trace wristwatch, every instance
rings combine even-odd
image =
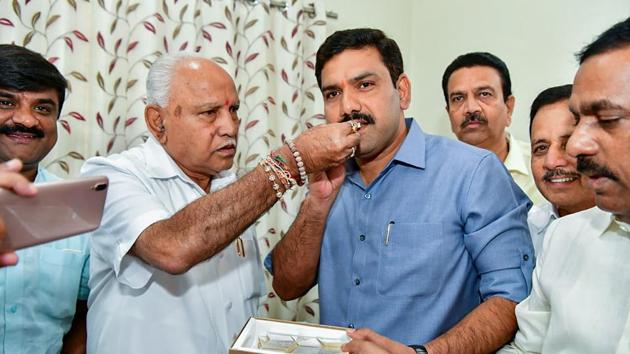
[[[423,345],[409,345],[410,348],[414,349],[416,354],[428,354],[428,353],[426,349]]]

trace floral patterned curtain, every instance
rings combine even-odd
[[[314,58],[317,49],[326,36],[325,1],[291,0],[284,9],[271,8],[269,0],[157,0],[151,1],[129,0],[70,0],[36,1],[0,0],[0,43],[13,43],[25,46],[40,53],[57,66],[69,81],[69,92],[59,123],[59,142],[45,161],[45,166],[60,176],[76,176],[85,158],[118,152],[143,142],[148,135],[143,117],[146,74],[152,62],[162,54],[180,51],[195,51],[213,59],[233,75],[241,99],[239,144],[236,160],[236,170],[243,172],[255,166],[258,160],[289,137],[294,137],[308,127],[322,122],[322,102],[314,75]],[[284,201],[270,210],[256,224],[262,258],[289,228],[305,192],[299,190],[287,194]],[[284,303],[271,291],[270,276],[266,273],[269,292],[261,309],[261,315],[279,318],[318,321],[318,305],[315,291],[296,302]],[[314,14],[308,14],[303,9],[314,6]]]

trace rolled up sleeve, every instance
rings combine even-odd
[[[471,178],[465,202],[462,209],[462,216],[465,226],[465,244],[480,277],[480,293],[483,300],[497,296],[516,302],[522,301],[531,292],[531,279],[535,261],[534,252],[527,224],[527,214],[532,202],[514,182],[503,165],[494,154],[489,154],[480,162]]]

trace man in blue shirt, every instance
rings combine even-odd
[[[317,52],[316,76],[324,97],[326,121],[335,122],[355,119],[361,122],[361,140],[354,159],[347,164],[312,176],[310,190],[292,227],[272,252],[274,288],[282,299],[295,299],[319,283],[321,323],[353,328],[368,327],[392,339],[387,339],[367,330],[349,332],[354,340],[341,349],[348,352],[433,353],[472,353],[493,351],[512,338],[516,330],[514,307],[530,292],[534,255],[526,221],[530,202],[493,153],[445,138],[425,134],[413,120],[404,118],[404,111],[409,105],[411,92],[410,81],[403,69],[402,56],[395,42],[378,30],[356,29],[337,32],[329,37]]]
[[[89,245],[87,236],[82,235],[16,251],[19,262],[14,266],[0,269],[0,353],[58,353],[62,351],[76,353],[85,352],[85,318],[87,313]],[[21,173],[26,179],[36,184],[59,179],[39,165],[41,161],[50,151],[57,141],[57,122],[65,97],[66,81],[56,68],[39,54],[15,45],[0,45],[0,163],[17,158],[23,162]]]

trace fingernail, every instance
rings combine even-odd
[[[14,158],[6,162],[5,165],[8,169],[14,170],[19,168],[20,162],[18,159]]]

